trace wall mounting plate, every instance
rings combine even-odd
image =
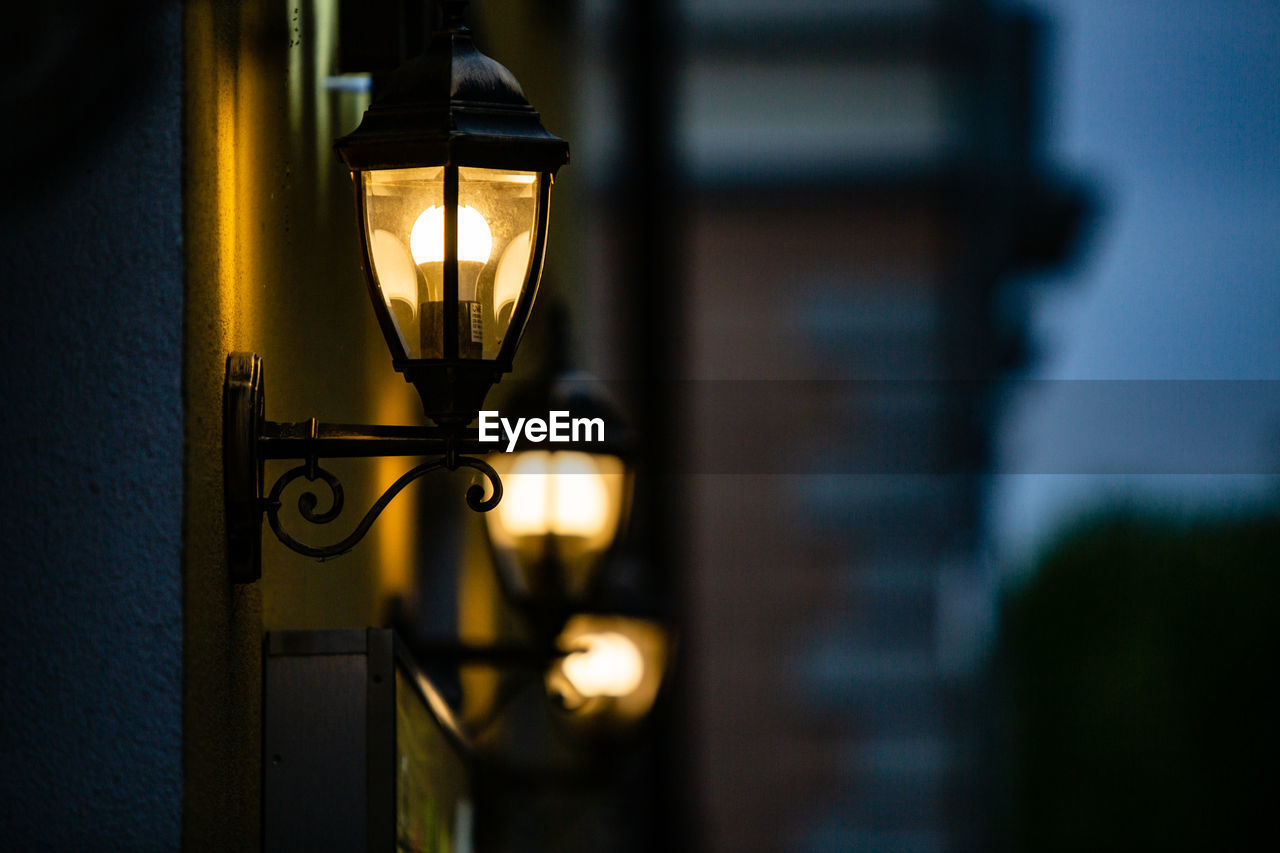
[[[236,583],[253,583],[261,577],[262,504],[264,468],[258,441],[265,413],[262,361],[258,354],[240,352],[228,354],[223,391],[223,449],[224,517],[227,534],[227,556],[230,579]]]

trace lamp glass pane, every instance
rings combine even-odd
[[[539,173],[464,167],[459,168],[458,250],[458,356],[464,358],[492,360],[498,356],[520,298],[529,283],[536,234]],[[410,359],[443,358],[444,240],[444,167],[432,167],[363,171],[366,234],[374,275]]]
[[[536,242],[538,183],[542,179],[540,173],[465,167],[459,169],[459,312],[465,312],[459,335],[460,357],[496,359],[509,330],[513,313],[530,280],[533,247]]]
[[[436,167],[368,171],[362,173],[366,236],[372,271],[409,359],[442,358],[443,258],[443,222],[444,168]]]

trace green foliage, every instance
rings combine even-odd
[[[1091,521],[1061,540],[1043,561],[1034,580],[1007,605],[1005,633],[1015,711],[1017,847],[1028,851],[1278,849],[1272,782],[1280,752],[1277,686],[1280,652],[1280,520],[1179,524],[1129,514]]]

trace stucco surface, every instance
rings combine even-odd
[[[181,591],[182,475],[181,10],[170,2],[129,26],[144,26],[147,46],[136,56],[137,76],[119,83],[118,113],[107,125],[69,127],[74,139],[47,164],[23,169],[21,194],[5,197],[0,239],[0,567],[0,846],[10,850],[173,850],[179,846],[181,791]],[[92,75],[89,58],[70,61]],[[107,37],[100,50],[120,46]]]

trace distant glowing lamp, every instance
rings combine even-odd
[[[581,614],[570,618],[556,643],[564,656],[546,673],[547,690],[572,719],[606,727],[631,724],[645,716],[653,705],[663,678],[669,651],[666,632],[654,622],[629,616]]]
[[[626,440],[616,440],[625,431],[615,410],[593,389],[595,384],[580,375],[565,375],[555,382],[551,391],[537,396],[541,405],[528,407],[532,411],[564,410],[576,415],[599,415],[605,425],[606,443],[584,441],[553,445],[522,443],[515,452],[496,454],[489,459],[504,483],[504,498],[496,508],[485,515],[485,525],[501,581],[509,598],[519,605],[538,610],[557,629],[569,612],[580,609],[590,596],[598,567],[617,539],[629,510],[632,480]]]
[[[615,631],[606,631],[597,633],[583,633],[573,643],[573,650],[568,652],[561,665],[561,670],[568,684],[577,695],[585,698],[600,697],[624,697],[635,691],[643,681],[645,666],[640,650],[630,638]]]
[[[619,456],[573,451],[528,450],[494,457],[493,463],[504,483],[505,499],[484,518],[507,592],[516,600],[549,603],[582,601],[589,593],[597,565],[616,539],[630,492],[630,477],[626,464]]]

